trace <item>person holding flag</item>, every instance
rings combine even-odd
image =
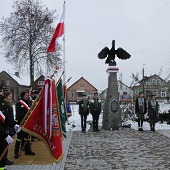
[[[33,155],[34,157],[35,153],[33,151],[32,153],[31,147],[31,143],[29,138],[30,138],[29,134],[21,130],[17,135],[17,137],[15,145],[14,154],[14,158],[18,158],[20,155],[19,150],[20,152],[20,145],[22,145],[22,147],[25,145],[25,147],[21,149],[23,149],[25,150],[25,154],[28,155]],[[30,104],[29,100],[29,96],[28,92],[24,91],[22,93],[21,91],[20,97],[21,95],[21,100],[19,100],[16,104],[16,120],[19,125],[22,121],[24,117],[27,113],[30,107],[29,104]]]

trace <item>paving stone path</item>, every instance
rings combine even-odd
[[[57,165],[58,164],[53,163],[52,165],[39,165],[13,166],[8,166],[8,170],[16,169],[15,170],[21,169],[25,170],[32,169],[40,170],[44,169],[51,170],[170,170],[170,138],[158,132],[153,132],[149,131],[139,132],[125,127],[122,131],[107,131],[93,132],[89,131],[85,133],[79,132],[70,132],[68,137],[64,144],[64,149],[65,155],[61,163]]]
[[[79,132],[73,132],[72,139],[70,145],[64,170],[125,170],[150,170],[148,169],[155,170],[160,170],[158,169],[166,170],[170,170],[170,138],[167,137],[157,132],[153,132],[149,131],[140,132],[130,129],[125,129],[121,131],[102,131],[98,133],[88,132],[84,134]]]

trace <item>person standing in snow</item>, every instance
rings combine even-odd
[[[98,96],[98,93],[96,92],[93,97],[90,101],[90,113],[92,114],[93,120],[93,131],[95,132],[99,132],[98,126],[99,116],[101,113],[101,101]]]
[[[138,120],[138,129],[139,131],[143,131],[143,124],[144,118],[144,114],[146,114],[147,110],[147,106],[145,96],[144,98],[144,93],[142,92],[140,92],[138,97],[137,98],[135,102],[135,112],[137,116]]]
[[[81,101],[77,102],[79,105],[79,113],[81,117],[81,124],[82,132],[86,132],[86,125],[87,117],[89,114],[89,100],[88,102],[86,94],[84,94],[82,95],[83,99]]]
[[[157,100],[156,102],[155,95],[151,95],[151,98],[148,102],[148,114],[150,121],[150,127],[151,131],[155,131],[155,123],[156,123],[158,119],[158,115],[159,105]]]

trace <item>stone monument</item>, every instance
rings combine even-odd
[[[121,115],[119,103],[118,82],[117,84],[117,73],[119,70],[117,66],[116,65],[115,57],[117,56],[120,59],[127,59],[131,57],[132,56],[123,49],[119,47],[116,51],[115,48],[115,40],[113,40],[112,43],[112,49],[111,47],[110,51],[108,47],[103,48],[99,54],[98,53],[98,58],[101,59],[107,58],[106,59],[105,63],[109,65],[109,66],[106,72],[109,74],[108,79],[108,86],[106,100],[104,105],[103,116],[102,128],[106,130],[120,130],[122,125],[121,120]]]

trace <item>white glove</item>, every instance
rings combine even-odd
[[[4,139],[6,140],[8,144],[10,144],[14,142],[14,139],[9,135]]]
[[[18,133],[21,131],[21,125],[20,127],[17,123],[14,127],[14,128],[17,134]]]

